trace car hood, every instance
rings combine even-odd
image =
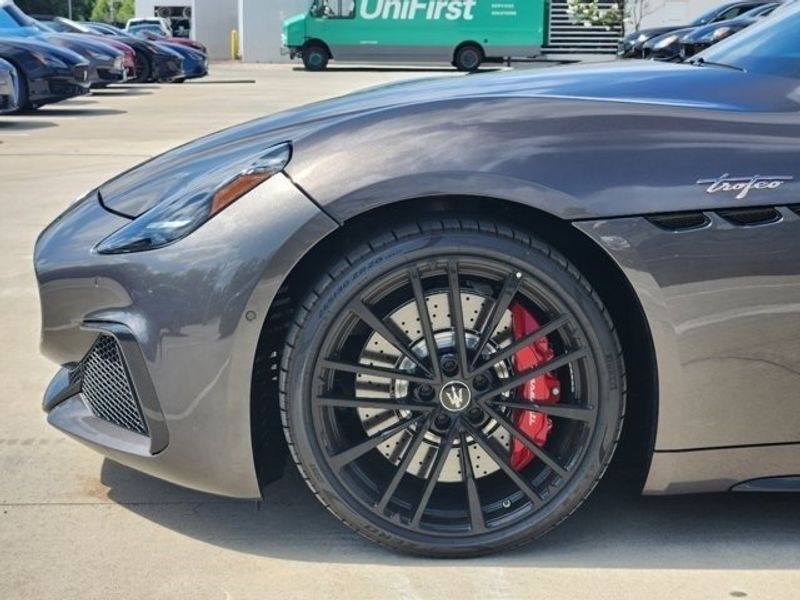
[[[698,41],[704,38],[720,28],[727,27],[737,30],[744,29],[757,21],[757,18],[739,18],[730,20],[718,22],[691,30],[684,35],[681,40],[689,43]]]
[[[122,55],[122,51],[109,44],[82,34],[60,33],[47,33],[42,36],[47,42],[67,48],[88,58],[93,58],[90,52],[107,56],[114,58]]]
[[[686,27],[685,25],[678,25],[674,26],[668,26],[638,30],[627,35],[623,40],[625,44],[630,45],[638,42],[640,37],[644,35],[648,39],[679,29]]]
[[[729,69],[633,61],[590,66],[521,71],[416,80],[386,85],[291,110],[234,127],[197,140],[153,159],[108,182],[99,189],[105,207],[128,217],[135,217],[161,201],[191,192],[213,180],[221,182],[231,175],[231,169],[254,154],[282,141],[296,141],[369,113],[390,116],[394,108],[416,105],[421,112],[427,106],[465,99],[563,99],[667,106],[671,108],[777,112],[798,110],[797,81],[740,72]],[[537,110],[536,103],[529,110]]]
[[[0,52],[17,52],[22,51],[42,53],[55,57],[70,66],[85,65],[89,64],[82,56],[66,48],[55,46],[42,39],[32,38],[21,36],[10,36],[6,37],[6,31],[0,31]]]

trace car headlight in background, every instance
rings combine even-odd
[[[161,248],[187,236],[227,207],[285,168],[291,159],[292,149],[288,141],[274,146],[253,158],[250,164],[234,173],[222,184],[212,189],[192,192],[186,196],[163,202],[138,217],[102,241],[95,249],[102,254],[115,254],[137,252]]]
[[[58,58],[39,52],[31,52],[34,59],[42,65],[52,68],[63,69],[69,69],[69,66],[64,62]]]
[[[717,29],[711,34],[710,39],[715,41],[728,36],[732,32],[732,28],[725,26],[726,27],[721,27]]]
[[[659,41],[654,45],[654,50],[661,50],[669,46],[678,40],[679,36],[675,34],[667,36]]]

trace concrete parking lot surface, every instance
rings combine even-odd
[[[414,559],[391,554],[360,539],[324,512],[294,473],[269,489],[259,511],[254,503],[229,500],[181,489],[113,464],[49,428],[40,409],[40,396],[56,368],[38,355],[39,310],[31,259],[36,234],[82,192],[150,156],[211,131],[290,106],[397,79],[438,74],[434,72],[341,69],[313,75],[287,66],[216,65],[210,81],[169,86],[123,86],[47,108],[32,116],[0,118],[0,379],[3,389],[0,433],[0,598],[5,600],[150,598],[176,600],[293,598],[382,599],[443,598],[517,599],[526,598],[649,599],[800,598],[800,498],[795,495],[720,495],[697,497],[641,498],[623,468],[617,468],[573,518],[536,544],[510,554],[463,562]]]

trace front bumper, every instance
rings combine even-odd
[[[44,398],[50,424],[120,463],[187,487],[233,497],[255,498],[260,496],[251,443],[251,382],[256,349],[266,313],[287,271],[308,245],[307,232],[318,238],[336,226],[282,174],[269,180],[183,240],[159,250],[123,255],[98,255],[93,247],[130,220],[105,211],[95,194],[75,205],[44,231],[37,242],[34,259],[42,306],[42,353],[62,366]],[[99,336],[111,336],[118,343],[126,372],[146,425],[144,434],[109,420],[108,411],[95,411],[82,390],[80,373]],[[297,236],[304,238],[303,243],[290,242]]]
[[[170,81],[185,76],[182,59],[175,57],[168,57],[156,55],[153,64],[153,78],[157,81]]]
[[[7,78],[0,79],[0,114],[17,111],[18,107],[19,93],[19,84],[16,72],[11,70]]]
[[[89,93],[90,89],[89,69],[87,65],[80,65],[66,69],[58,69],[46,76],[29,82],[29,100],[31,104],[42,105],[59,101]]]

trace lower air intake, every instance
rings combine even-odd
[[[109,335],[101,334],[82,364],[82,385],[81,392],[87,404],[96,416],[113,424],[142,435],[149,435],[140,406],[133,388],[118,344],[115,338]]]

